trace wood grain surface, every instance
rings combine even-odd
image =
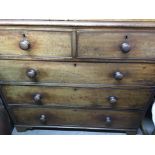
[[[76,128],[76,126],[79,127],[102,127],[122,129],[134,129],[138,128],[140,124],[140,120],[142,116],[142,113],[137,111],[137,112],[114,111],[104,110],[96,110],[66,109],[57,109],[51,108],[53,109],[45,108],[16,108],[18,107],[11,109],[11,113],[15,123],[15,125],[29,125],[38,126],[43,125],[41,126],[52,125],[58,125],[72,127],[72,126]],[[40,122],[40,118],[41,114],[46,116],[46,121],[44,122]],[[111,119],[111,123],[109,124],[106,123],[106,117],[110,117]]]
[[[71,32],[51,31],[45,31],[25,30],[21,29],[17,30],[8,30],[2,29],[4,30],[0,30],[0,43],[1,41],[0,48],[0,56],[4,56],[9,55],[20,57],[18,56],[26,56],[32,58],[36,56],[53,57],[71,57]],[[26,38],[30,43],[30,49],[28,50],[24,50],[20,49],[19,44],[20,40],[24,39],[23,38],[23,33],[26,37]]]
[[[112,29],[106,30],[99,29],[95,30],[91,30],[89,31],[87,30],[79,31],[78,34],[78,57],[85,58],[89,58],[118,59],[154,59],[155,57],[155,46],[154,42],[155,38],[155,31],[153,30],[144,31],[140,30],[130,30],[132,29],[122,30]],[[127,43],[131,45],[131,50],[127,53],[123,53],[120,48],[120,46],[123,42],[129,42]]]
[[[106,20],[65,21],[37,20],[0,20],[0,83],[2,86],[2,93],[8,109],[15,126],[26,127],[26,126],[35,127],[39,126],[44,127],[50,127],[54,126],[78,128],[99,128],[120,130],[124,130],[128,131],[135,130],[139,127],[148,106],[153,99],[155,82],[155,46],[154,42],[155,38],[155,20],[112,20],[114,21]],[[20,50],[19,43],[24,36],[29,41],[31,46],[29,50]],[[120,46],[123,42],[127,42],[131,46],[131,50],[127,54],[121,51]],[[37,74],[35,78],[28,78],[27,71],[33,68]],[[114,106],[109,103],[108,96],[116,96],[117,102]],[[33,98],[36,93],[42,94],[41,102],[36,103]],[[120,72],[124,77],[120,80],[116,80],[114,76],[115,72]]]
[[[133,109],[145,109],[152,95],[152,91],[149,89],[141,89],[129,88],[131,89],[126,88],[122,89],[116,88],[104,88],[100,89],[86,88],[81,88],[59,87],[50,87],[40,86],[42,87],[36,86],[7,86],[3,87],[3,93],[5,97],[8,104],[11,105],[19,105],[24,106],[29,105],[33,106],[37,105],[42,106],[55,106],[76,107],[89,108],[93,109],[98,108],[111,108],[116,109],[114,108]],[[113,96],[117,98],[117,102],[115,104],[111,104],[109,100],[109,96]],[[40,102],[36,102],[34,101],[34,97],[37,93],[41,95],[41,100]]]
[[[18,82],[23,81],[33,81],[33,80],[27,77],[26,73],[28,69],[34,69],[37,71],[36,82],[62,83],[95,84],[100,84],[127,85],[148,85],[150,86],[155,84],[155,64],[135,63],[84,63],[62,62],[55,62],[33,61],[25,61],[5,60],[1,60],[0,63],[0,80],[3,81],[14,81]],[[122,80],[116,80],[114,77],[114,73],[118,71],[121,72],[124,76]]]

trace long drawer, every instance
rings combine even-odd
[[[142,30],[122,29],[97,29],[95,30],[79,30],[78,33],[78,57],[87,58],[94,58],[115,59],[155,59],[155,46],[154,42],[155,38],[155,31],[153,30]]]
[[[0,55],[20,56],[27,56],[31,58],[36,57],[34,56],[40,57],[44,56],[45,57],[71,57],[71,37],[72,33],[70,32],[63,32],[60,28],[60,31],[43,31],[27,30],[20,29],[16,30],[0,30]]]
[[[0,81],[33,82],[39,82],[62,83],[66,83],[89,84],[104,84],[109,85],[107,84],[116,85],[154,85],[155,83],[155,64],[133,63],[87,63],[59,62],[55,62],[35,61],[0,60]]]
[[[15,107],[17,108],[11,108],[11,113],[13,120],[14,118],[15,125],[21,125],[42,126],[58,126],[79,127],[103,128],[124,129],[135,129],[139,127],[142,115],[142,112],[132,112],[118,111],[98,110],[91,110],[71,109],[57,109],[51,108],[53,109],[45,108],[19,108]]]
[[[39,105],[41,106],[46,105],[72,107],[78,107],[99,108],[116,108],[137,109],[144,109],[148,103],[152,95],[152,90],[148,89],[122,88],[123,89],[115,88],[104,88],[100,89],[94,88],[79,88],[61,87],[29,86],[4,86],[2,90],[8,104],[11,105],[15,104],[22,105],[28,105],[26,104],[35,105]]]

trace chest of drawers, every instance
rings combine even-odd
[[[155,74],[155,21],[50,21],[28,20],[0,20],[0,92],[6,107],[9,112],[15,126],[19,131],[34,128],[65,128],[86,129],[123,131],[129,133],[133,133],[137,131],[149,105],[151,104],[154,98]]]

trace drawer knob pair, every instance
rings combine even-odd
[[[46,115],[42,114],[41,116],[40,114],[40,121],[43,125],[44,124],[47,122],[47,118]],[[112,121],[111,117],[107,116],[105,119],[106,125],[111,125]]]
[[[28,77],[32,79],[35,79],[37,75],[37,71],[34,69],[28,69],[26,74],[27,74]],[[118,71],[113,74],[113,75],[116,80],[122,80],[124,76],[123,73],[122,73]]]

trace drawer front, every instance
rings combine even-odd
[[[116,30],[111,29],[111,30],[104,31],[99,30],[89,31],[79,31],[78,36],[78,57],[89,58],[97,58],[118,59],[154,59],[155,57],[155,46],[154,42],[155,38],[155,31],[143,31],[137,30],[133,31],[129,30]],[[128,44],[123,44],[123,43],[127,43]],[[127,47],[124,45],[128,45]]]
[[[151,90],[147,89],[118,89],[106,88],[98,89],[78,88],[74,88],[47,87],[41,86],[43,87],[35,86],[6,86],[4,87],[3,88],[3,94],[5,95],[7,103],[11,105],[14,104],[18,104],[25,105],[29,104],[36,105],[50,105],[54,106],[77,107],[99,108],[121,108],[134,109],[145,108],[150,99],[151,95]]]
[[[16,30],[0,30],[0,42],[1,40],[0,49],[0,55],[7,55],[24,56],[33,57],[37,56],[54,57],[71,57],[71,32],[64,32],[44,31],[36,31]],[[26,40],[29,42],[22,42]]]
[[[25,81],[58,83],[66,83],[89,84],[103,84],[124,85],[133,84],[133,85],[137,84],[138,85],[154,85],[155,83],[155,64],[148,64],[140,63],[142,64],[132,63],[84,63],[60,62],[28,61],[5,60],[1,60],[0,63],[0,80],[3,81],[20,81],[24,82]]]
[[[14,118],[15,125],[22,125],[43,126],[54,126],[61,125],[59,126],[88,127],[95,127],[108,128],[127,129],[129,128],[134,129],[139,127],[142,114],[141,112],[130,112],[116,111],[96,110],[66,109],[57,109],[51,108],[53,109],[45,108],[16,108],[18,107],[11,109],[11,113],[13,120]]]

